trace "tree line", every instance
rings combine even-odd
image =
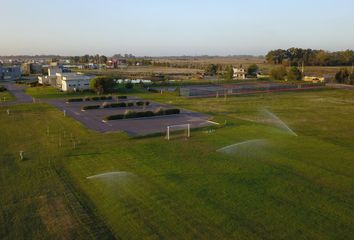
[[[303,64],[307,66],[351,66],[354,62],[354,50],[349,50],[332,52],[321,50],[308,49],[296,48],[291,48],[286,50],[282,49],[272,50],[266,55],[266,59],[268,63],[279,64],[295,66],[298,66]]]

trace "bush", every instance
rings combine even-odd
[[[100,100],[112,100],[112,96],[102,96],[101,95]]]
[[[95,92],[99,94],[108,93],[112,92],[116,84],[115,83],[113,78],[112,77],[100,76],[92,79],[91,78],[90,85],[90,89],[95,91]]]
[[[167,109],[164,111],[164,115],[167,115],[180,114],[180,109]]]
[[[180,114],[180,109],[170,109],[164,110],[161,108],[153,112],[151,111],[137,112],[129,110],[128,110],[122,115],[123,114],[118,115],[114,115],[106,117],[105,120],[116,120],[123,119],[140,118],[157,116],[166,115]]]
[[[159,109],[155,110],[155,115],[158,116],[166,114],[164,112],[166,111],[162,108],[157,108]]]
[[[0,92],[4,92],[8,90],[4,87],[2,86],[1,86],[0,87]]]
[[[71,98],[73,99],[68,99],[67,102],[83,102],[84,101],[83,98]]]
[[[132,102],[128,102],[127,105],[127,107],[133,107],[134,105],[134,103]]]
[[[135,118],[137,116],[137,112],[133,111],[127,110],[124,115],[124,118],[128,119],[131,118]]]
[[[286,75],[287,75],[287,72],[285,67],[283,66],[279,66],[281,67],[277,67],[271,70],[271,77],[276,80],[284,80]]]
[[[126,83],[125,86],[126,89],[133,89],[134,85],[133,83],[129,81],[129,82]]]
[[[118,114],[120,115],[114,115],[106,117],[105,118],[106,121],[115,120],[117,120],[124,119],[124,115],[122,114]]]
[[[90,97],[86,97],[85,99],[84,97],[84,101],[91,101],[91,98]]]
[[[117,96],[117,99],[124,100],[122,99],[127,99],[129,97],[125,96]]]
[[[103,108],[122,108],[127,106],[126,103],[122,102],[124,103],[105,103],[103,106]]]
[[[148,106],[149,106],[150,102],[146,101],[147,102],[139,101],[135,103],[137,104],[135,105],[140,106],[145,106],[143,105]]]
[[[298,81],[302,80],[302,72],[296,67],[291,67],[288,72],[287,76],[287,80],[292,81]]]
[[[87,110],[98,109],[101,107],[98,105],[94,105],[90,106],[86,106],[82,107],[82,110]]]

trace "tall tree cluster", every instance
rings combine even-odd
[[[322,50],[318,50],[297,48],[291,48],[286,50],[280,49],[270,51],[266,56],[267,62],[275,64],[281,64],[295,66],[301,65],[303,62],[307,66],[351,66],[354,62],[354,51],[352,50],[339,51],[335,52],[330,52]]]

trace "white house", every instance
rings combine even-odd
[[[94,77],[92,76],[88,76],[81,73],[57,73],[57,77],[61,80],[61,90],[64,91],[78,91],[89,90],[89,88],[90,80]]]
[[[245,69],[242,66],[238,68],[233,68],[234,73],[233,78],[238,80],[242,80],[246,79],[246,75],[247,73]]]

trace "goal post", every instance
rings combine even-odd
[[[190,138],[191,136],[191,124],[181,124],[179,125],[173,125],[167,126],[166,137],[167,140],[171,140],[173,133],[177,134],[177,133],[181,134],[182,133],[186,138]]]

